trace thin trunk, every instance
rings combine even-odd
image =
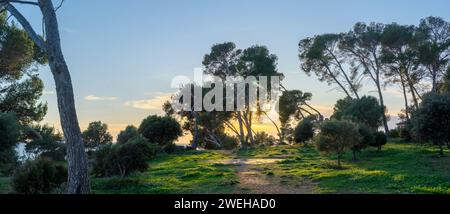
[[[379,75],[378,73],[377,76],[376,84],[379,96],[380,105],[382,106],[384,111],[383,114],[382,118],[383,122],[384,130],[385,128],[385,133],[389,133],[389,129],[388,125],[387,120],[385,109],[386,108],[384,104],[384,100],[380,84]]]
[[[275,121],[271,119],[267,113],[268,112],[264,112],[263,110],[263,112],[269,120],[270,120],[277,130],[277,132],[279,137],[279,141],[281,144],[282,140],[282,136],[281,136],[282,134],[278,126]]]
[[[324,65],[326,68],[329,74],[332,78],[339,86],[344,92],[348,97],[352,98],[352,97],[345,87],[340,83],[334,75],[329,67],[329,66],[324,63]]]
[[[402,89],[404,98],[405,108],[405,115],[408,122],[410,118],[409,115],[409,106],[408,101],[406,88],[403,76],[400,72],[400,77]]]
[[[242,117],[242,112],[240,111],[238,111],[237,116],[237,120],[238,120],[240,136],[239,135],[241,143],[241,144],[244,148],[247,147],[247,143],[244,138],[244,133]]]
[[[350,88],[358,100],[359,98],[359,96],[357,90],[345,71],[342,66],[342,65],[338,59],[335,55],[336,54],[333,54],[331,50],[328,50],[328,51],[334,59],[336,62],[338,66],[341,71],[341,72],[344,76],[344,77],[350,86]]]
[[[318,114],[319,118],[318,119],[319,121],[323,121],[324,117],[318,110],[314,108],[310,105],[306,103],[303,105],[305,105],[311,109]]]
[[[418,107],[418,100],[416,96],[414,86],[412,81],[408,73],[405,72],[405,75],[409,89],[413,99],[414,105],[417,110]]]
[[[191,147],[192,145],[192,149],[196,150],[198,146],[199,136],[199,132],[198,123],[199,117],[197,112],[193,111],[194,117],[194,128],[193,141]]]
[[[356,150],[352,150],[352,153],[353,157],[352,156],[353,161],[356,161],[357,159],[356,154]]]
[[[247,137],[250,142],[250,145],[253,146],[254,146],[254,140],[251,125],[252,127],[252,112],[250,111],[246,111],[248,112],[244,113],[244,120],[247,132]]]
[[[86,194],[90,192],[90,185],[88,173],[88,167],[86,155],[77,117],[72,84],[69,70],[64,58],[61,47],[57,20],[54,7],[51,0],[39,0],[38,2],[43,15],[46,33],[46,49],[51,71],[54,77],[57,95],[58,106],[61,124],[64,134],[67,146],[68,166],[68,188],[67,190],[69,194]]]
[[[340,170],[342,168],[341,163],[341,155],[338,151],[337,155],[337,159],[338,167]]]

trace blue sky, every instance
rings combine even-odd
[[[289,88],[313,92],[313,105],[331,110],[332,106],[343,94],[332,90],[333,86],[317,81],[314,76],[308,77],[300,71],[299,66],[297,45],[300,39],[317,34],[328,32],[334,33],[348,31],[357,21],[409,24],[417,24],[421,18],[432,15],[450,20],[450,2],[443,0],[415,1],[400,0],[362,1],[351,0],[345,1],[319,0],[312,1],[276,0],[230,0],[224,1],[197,0],[66,0],[58,15],[64,52],[71,71],[80,123],[82,129],[91,121],[100,120],[107,123],[114,134],[128,124],[138,125],[142,118],[147,115],[161,112],[154,107],[171,92],[170,83],[175,75],[192,75],[193,69],[201,66],[202,59],[213,44],[228,41],[235,42],[240,49],[256,44],[264,45],[279,57],[278,69],[286,75],[284,84]],[[46,87],[46,92],[42,99],[49,103],[49,111],[44,122],[58,127],[59,123],[53,79],[47,68],[42,68],[40,72]],[[403,105],[396,88],[388,88],[386,92],[386,101],[390,114],[395,115]],[[41,25],[38,8],[27,6],[20,6],[21,11],[28,17],[39,32]],[[367,93],[376,96],[373,86],[369,83],[364,87]],[[56,5],[60,0],[53,0]]]

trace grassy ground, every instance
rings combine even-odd
[[[352,161],[350,152],[344,156],[343,163],[344,169],[340,170],[335,169],[336,162],[333,156],[321,156],[312,145],[300,146],[283,146],[261,147],[249,150],[240,150],[233,153],[228,153],[217,151],[191,151],[177,154],[161,155],[151,162],[148,170],[123,179],[118,177],[106,178],[92,178],[92,193],[122,194],[135,193],[155,194],[160,193],[176,194],[181,193],[217,193],[222,194],[241,192],[239,186],[238,165],[234,164],[229,160],[248,160],[278,159],[282,161],[247,166],[249,171],[255,171],[281,186],[291,186],[313,185],[313,193],[443,193],[450,194],[450,153],[447,149],[445,157],[438,157],[436,148],[432,146],[425,146],[397,142],[386,145],[380,153],[370,147],[358,155],[359,161]],[[10,178],[0,178],[0,193],[11,193]]]
[[[179,154],[162,155],[150,163],[150,167],[147,171],[124,179],[116,178],[95,178],[92,185],[94,193],[119,193],[123,194],[132,193],[192,193],[229,193],[233,192],[237,181],[234,165],[213,163],[215,160],[230,159],[229,155],[220,152],[208,151],[192,151]]]
[[[240,151],[239,155],[243,156],[263,158],[284,157],[285,159],[279,163],[262,166],[258,166],[259,170],[268,175],[280,178],[282,182],[290,184],[298,184],[306,181],[316,183],[316,193],[445,193],[450,194],[450,161],[449,152],[443,157],[436,157],[437,151],[434,147],[413,144],[397,143],[390,143],[384,147],[382,152],[378,152],[374,149],[368,149],[361,153],[358,161],[351,161],[351,154],[346,154],[344,160],[344,170],[335,170],[335,161],[334,157],[326,157],[319,155],[315,148],[311,145],[303,146],[288,146],[261,148],[250,151]]]

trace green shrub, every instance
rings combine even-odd
[[[370,145],[370,146],[375,147],[377,147],[379,152],[380,151],[381,151],[382,146],[385,145],[386,145],[387,141],[387,137],[385,133],[383,132],[377,131],[379,132],[375,132],[374,136],[375,138],[374,142],[371,144]]]
[[[171,117],[165,116],[166,117],[161,117],[154,115],[152,115],[143,120],[138,130],[140,134],[147,138],[150,142],[154,142],[159,144],[161,146],[172,143],[179,137],[182,135],[182,130],[180,124],[176,120]]]
[[[46,158],[38,158],[38,159],[31,161],[26,162],[26,163],[15,171],[13,178],[13,187],[15,192],[19,193],[30,194],[34,194],[49,193],[56,188],[60,188],[63,183],[67,181],[67,170],[65,166],[58,164],[50,159]]]
[[[359,142],[352,147],[351,149],[353,153],[353,160],[355,160],[357,159],[356,154],[365,148],[369,145],[373,144],[375,141],[375,137],[373,132],[367,125],[363,124],[359,124],[358,127],[358,132],[361,137]]]
[[[254,136],[254,141],[256,145],[272,145],[276,143],[277,141],[274,136],[267,134],[269,133],[263,132],[257,132]],[[238,141],[239,143],[239,138]]]
[[[106,145],[100,148],[95,154],[95,160],[93,170],[94,174],[99,177],[107,177],[115,175],[119,175],[123,177],[137,171],[145,171],[148,167],[148,162],[156,156],[157,149],[157,145],[149,142],[143,137],[135,137],[124,144]]]
[[[238,147],[239,143],[239,139],[238,138],[226,135],[224,135],[222,142],[223,143],[222,148],[223,149],[228,150],[232,150]]]
[[[297,126],[294,131],[294,141],[297,143],[303,143],[313,138],[314,134],[314,127],[313,120],[306,118],[307,119],[303,119]]]
[[[117,139],[117,143],[122,144],[126,143],[131,139],[138,136],[139,135],[138,130],[135,126],[130,125],[125,128],[125,130],[121,131],[118,135]]]
[[[406,142],[412,142],[413,138],[412,136],[411,129],[408,127],[404,127],[400,129],[399,134],[401,139]]]
[[[17,163],[17,155],[15,151],[15,146],[16,146],[20,136],[20,126],[16,117],[15,114],[9,113],[0,113],[0,173],[5,174],[10,174],[15,167]]]
[[[418,109],[412,113],[411,119],[415,133],[420,139],[429,140],[439,147],[439,155],[445,155],[443,150],[445,145],[450,149],[450,93],[438,94],[431,93],[424,96],[423,100]]]
[[[399,128],[395,128],[397,129],[393,129],[389,131],[388,136],[388,137],[393,138],[400,138],[401,134],[400,136],[400,132]]]

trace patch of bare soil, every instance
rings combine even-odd
[[[266,166],[271,164],[275,164],[284,159],[280,158],[238,158],[223,160],[214,163],[228,164],[232,164],[237,165],[237,174],[239,178],[239,187],[236,193],[240,193],[269,194],[313,194],[314,192],[315,184],[307,182],[295,185],[286,184],[281,181],[277,176],[271,175],[266,175],[260,172],[258,166],[262,165]]]

